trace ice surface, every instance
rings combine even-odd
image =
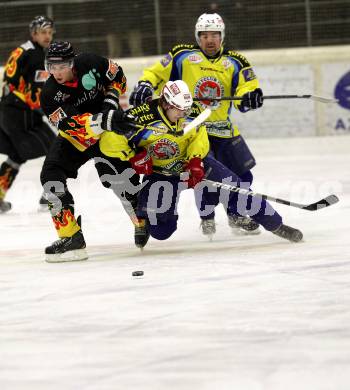
[[[124,390],[128,389],[159,390],[171,389],[182,390],[206,389],[211,390],[348,390],[350,386],[350,152],[350,136],[323,138],[249,140],[249,144],[258,161],[253,188],[257,191],[297,202],[310,203],[332,193],[339,196],[341,202],[326,209],[311,212],[274,204],[287,223],[304,231],[305,242],[293,245],[267,232],[255,237],[239,237],[231,235],[222,207],[217,208],[217,234],[211,243],[202,236],[191,190],[186,192],[180,201],[180,219],[178,231],[166,242],[151,240],[142,253],[133,246],[133,228],[115,196],[100,185],[92,163],[81,168],[79,179],[69,184],[75,197],[77,213],[81,213],[90,258],[87,262],[50,264],[44,262],[43,248],[57,238],[48,214],[36,212],[41,193],[39,173],[42,160],[31,161],[23,167],[7,199],[13,202],[13,211],[0,217],[0,386],[2,390]],[[131,275],[134,270],[144,270],[144,277],[136,278]]]

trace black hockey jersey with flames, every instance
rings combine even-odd
[[[71,83],[59,84],[51,74],[43,89],[40,100],[42,108],[52,124],[57,127],[59,131],[59,135],[65,138],[75,146],[78,150],[83,151],[100,140],[101,134],[96,134],[89,125],[93,115],[100,112],[107,92],[112,93],[118,97],[126,91],[126,79],[121,67],[109,59],[89,53],[82,53],[75,57],[73,70],[75,78]]]
[[[15,97],[20,99],[21,108],[27,108],[21,104],[22,102],[32,109],[40,109],[40,101],[39,97],[43,86],[49,75],[44,66],[45,53],[44,49],[37,43],[36,43],[29,40],[11,52],[10,56],[5,66],[3,82],[4,80],[2,95],[3,100],[13,104],[18,105],[18,101]]]

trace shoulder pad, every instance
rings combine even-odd
[[[194,49],[195,45],[191,44],[179,44],[175,46],[171,49],[171,54],[174,55],[182,51],[186,50],[190,50]]]
[[[24,49],[25,50],[35,49],[35,47],[31,41],[29,39],[27,42],[23,43],[20,47]]]
[[[229,56],[233,58],[241,63],[243,67],[249,67],[251,66],[247,59],[241,54],[235,51],[231,50],[229,50],[225,49],[223,54]]]

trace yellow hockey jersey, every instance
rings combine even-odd
[[[194,157],[204,158],[209,153],[209,142],[205,125],[201,125],[198,129],[195,128],[183,135],[183,128],[201,112],[201,108],[195,103],[192,109],[191,115],[187,118],[181,119],[174,123],[169,122],[159,104],[159,99],[156,99],[151,102],[136,107],[130,110],[133,115],[138,116],[138,120],[144,127],[134,134],[129,141],[124,137],[125,141],[123,147],[120,142],[120,137],[116,137],[110,133],[104,134],[105,137],[100,139],[100,147],[102,152],[106,155],[112,157],[120,157],[121,151],[131,157],[141,148],[145,148],[152,157],[154,167],[167,169],[178,172],[182,172],[184,164]],[[146,127],[149,126],[167,129],[167,133],[159,133]],[[129,147],[125,147],[128,143]]]
[[[152,66],[145,69],[140,79],[151,83],[157,92],[160,92],[162,87],[167,81],[181,79],[187,83],[193,97],[218,97],[235,95],[240,96],[259,87],[259,83],[250,64],[245,57],[234,51],[222,49],[218,57],[211,59],[207,58],[198,46],[182,44],[174,47],[163,59]],[[222,138],[229,138],[240,134],[236,125],[231,123],[230,114],[234,103],[235,109],[240,109],[240,101],[201,101],[202,107],[210,107],[212,113],[206,122],[207,131],[209,135]]]

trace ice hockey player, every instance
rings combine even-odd
[[[29,24],[30,39],[12,51],[4,69],[4,74],[2,96],[0,104],[0,153],[7,155],[7,159],[0,165],[0,214],[11,210],[11,203],[4,200],[8,190],[12,186],[22,164],[29,160],[46,155],[50,146],[56,137],[54,133],[43,119],[39,98],[42,87],[48,76],[44,66],[45,50],[51,43],[54,31],[54,22],[46,16],[37,16]],[[41,198],[39,203],[46,203],[45,199]]]
[[[245,187],[249,187],[254,179],[251,170],[256,164],[255,160],[236,124],[232,123],[230,116],[233,103],[235,108],[244,113],[250,110],[257,109],[263,105],[263,94],[255,74],[248,60],[242,55],[223,46],[225,34],[225,25],[220,15],[204,13],[199,17],[195,26],[195,37],[198,45],[188,44],[178,44],[160,61],[145,70],[130,97],[130,104],[135,106],[145,102],[152,97],[154,91],[159,92],[168,80],[182,79],[187,83],[193,96],[197,98],[207,97],[212,98],[234,95],[242,97],[242,101],[214,101],[206,100],[201,102],[203,106],[210,106],[212,113],[206,123],[211,149],[215,158],[239,176]],[[248,217],[231,214],[228,218],[228,223],[234,233],[255,234],[260,232],[258,224]],[[203,217],[201,223],[203,233],[210,236],[216,232],[214,210],[211,215]]]
[[[137,213],[138,218],[146,219],[146,227],[153,238],[160,240],[164,240],[168,238],[176,231],[178,218],[177,211],[178,195],[187,188],[194,188],[199,193],[198,188],[206,182],[200,183],[205,178],[218,182],[223,182],[229,178],[236,185],[240,186],[242,180],[209,153],[209,142],[205,124],[200,125],[199,130],[193,129],[184,134],[183,127],[201,112],[198,106],[194,106],[190,91],[186,83],[181,80],[167,81],[163,88],[160,98],[136,107],[130,110],[131,114],[137,115],[144,128],[129,139],[135,148],[142,148],[130,161],[137,173],[144,174],[142,188],[140,192]],[[221,190],[210,192],[210,199],[204,202],[204,206],[212,205],[214,207],[227,198],[230,205],[235,204],[236,214],[240,216],[246,213],[257,223],[278,236],[294,242],[300,241],[303,236],[300,231],[283,224],[282,218],[268,202],[256,196],[239,195],[239,202],[233,202],[234,195],[231,191],[227,197],[221,195]],[[166,134],[150,131],[147,126],[160,127],[168,129]],[[182,181],[178,174],[182,172],[189,172],[189,177],[186,182]],[[238,207],[244,203],[247,207]],[[201,212],[205,211],[206,207],[202,207]]]
[[[83,260],[87,259],[86,245],[81,228],[80,219],[74,216],[74,199],[67,186],[67,178],[76,178],[79,168],[89,160],[93,159],[99,176],[104,186],[112,189],[121,200],[125,209],[135,225],[135,244],[145,239],[139,231],[138,221],[135,215],[139,177],[130,167],[126,138],[110,131],[115,130],[122,132],[134,129],[132,116],[119,108],[119,96],[126,90],[126,79],[121,67],[109,59],[89,53],[83,53],[76,55],[70,42],[60,41],[51,43],[46,56],[46,68],[51,75],[42,90],[41,99],[42,108],[52,124],[57,127],[59,134],[44,163],[41,174],[41,181],[48,199],[53,222],[58,234],[59,239],[45,249],[47,262]],[[116,157],[109,158],[104,152],[104,148],[109,142],[110,138],[114,140]]]

